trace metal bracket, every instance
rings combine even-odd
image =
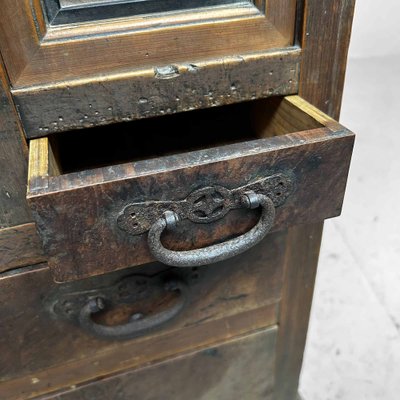
[[[167,269],[154,275],[135,274],[126,276],[119,280],[107,286],[96,287],[91,289],[73,291],[67,290],[62,286],[48,297],[45,300],[45,307],[53,317],[65,319],[72,321],[78,320],[80,310],[92,299],[101,298],[105,299],[106,306],[111,308],[117,305],[126,304],[133,304],[157,296],[161,296],[165,291],[165,284],[172,280],[181,280],[190,287],[198,283],[200,278],[205,274],[206,268],[199,270],[195,268],[188,271],[176,271],[171,269]]]
[[[216,221],[224,217],[230,210],[237,209],[242,207],[241,198],[245,193],[250,191],[268,196],[272,201],[275,207],[282,205],[286,200],[292,191],[294,186],[293,179],[285,174],[277,174],[269,177],[263,178],[243,186],[233,189],[228,189],[222,186],[210,186],[198,189],[188,195],[185,200],[171,201],[150,201],[130,204],[126,206],[117,218],[117,224],[120,229],[132,235],[138,235],[148,231],[155,222],[168,211],[173,212],[178,216],[179,220],[188,219],[195,223],[208,223]]]

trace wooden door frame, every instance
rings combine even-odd
[[[172,62],[191,62],[219,58],[234,54],[244,54],[291,46],[293,38],[293,23],[295,16],[296,0],[269,0],[265,13],[249,3],[249,7],[234,7],[230,5],[220,8],[201,9],[177,13],[156,15],[152,18],[132,17],[56,27],[48,24],[40,0],[2,0],[0,19],[0,48],[12,87],[21,89],[33,86],[46,86],[65,81],[106,75],[124,71],[131,71],[159,65],[168,65]]]

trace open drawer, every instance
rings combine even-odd
[[[283,229],[292,225],[317,222],[340,214],[355,135],[296,95],[283,98],[274,98],[157,118],[31,140],[28,186],[28,198],[56,281],[68,281],[145,263],[157,259],[166,264],[177,266],[195,266],[212,263],[240,253],[261,240],[268,232]]]

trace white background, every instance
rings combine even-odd
[[[342,108],[341,122],[357,134],[342,216],[338,218],[326,221],[300,388],[305,400],[400,400],[400,122],[400,0],[357,0]]]
[[[395,54],[400,54],[400,0],[358,0],[356,4],[356,8],[350,52],[350,56],[353,58],[384,56]]]

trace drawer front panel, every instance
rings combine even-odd
[[[242,194],[250,190],[273,199],[276,214],[271,230],[280,230],[292,225],[316,222],[340,214],[354,138],[351,133],[295,96],[279,103],[257,103],[259,108],[250,123],[260,126],[255,131],[261,137],[270,134],[291,133],[198,151],[97,169],[87,169],[81,172],[58,175],[57,166],[51,166],[51,152],[46,138],[31,142],[30,176],[28,197],[49,257],[49,264],[57,281],[68,281],[148,262],[154,260],[154,252],[150,253],[148,244],[149,228],[167,211],[176,212],[181,220],[175,230],[162,236],[162,242],[170,250],[188,250],[210,245],[247,232],[260,218],[258,210],[245,210],[242,204]],[[220,201],[221,210],[214,204],[211,211],[206,203],[205,210],[197,209],[201,204],[203,191],[210,192],[209,196],[204,192],[205,201]],[[151,216],[143,228],[134,218]],[[139,204],[141,208],[132,212],[130,206]],[[204,212],[210,217],[201,222]],[[125,229],[128,222],[130,226],[136,229]],[[306,126],[315,129],[303,130]]]
[[[269,400],[273,399],[275,351],[277,327],[267,329],[208,348],[137,371],[133,371],[81,387],[76,390],[58,394],[45,399],[60,400],[84,400],[88,399],[105,400],[113,399],[126,400],[134,398],[144,400],[164,399],[185,400],[230,400],[235,399],[258,400]]]
[[[270,236],[247,253],[230,260],[196,270],[171,268],[155,263],[76,282],[58,285],[54,283],[48,269],[44,267],[34,268],[18,275],[4,274],[0,280],[0,320],[2,324],[0,340],[0,391],[8,400],[32,398],[32,396],[89,381],[97,376],[103,376],[133,368],[201,347],[277,323],[277,307],[281,293],[286,233],[277,233]],[[119,341],[108,338],[98,337],[83,327],[75,317],[75,305],[72,298],[84,293],[96,298],[100,289],[108,300],[112,298],[111,288],[115,288],[128,276],[154,276],[167,268],[168,272],[186,282],[188,287],[187,301],[184,308],[167,323],[131,339]],[[160,309],[172,299],[157,293],[149,299],[144,298],[130,304],[107,307],[102,319],[96,321],[101,324],[119,324],[131,315],[141,313],[152,315],[160,313]]]

